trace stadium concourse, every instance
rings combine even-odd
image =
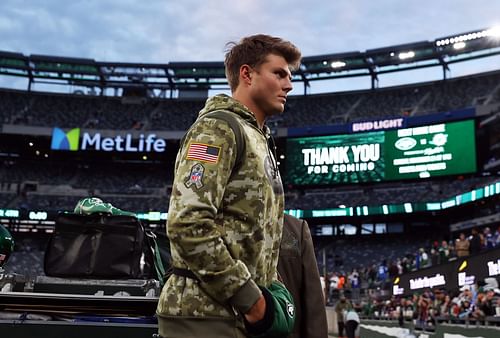
[[[493,328],[500,323],[499,279],[500,270],[500,69],[496,71],[403,86],[324,94],[308,94],[289,97],[284,115],[268,121],[276,141],[281,173],[285,183],[285,212],[308,220],[313,237],[319,269],[325,283],[325,292],[331,335],[336,336],[335,305],[344,294],[361,316],[361,337],[373,337],[430,334],[436,337],[452,334],[492,337]],[[121,209],[134,212],[157,234],[166,252],[165,223],[173,176],[173,166],[180,139],[204,104],[206,90],[175,98],[160,97],[147,91],[122,90],[122,96],[34,91],[3,88],[0,92],[0,221],[9,228],[15,239],[15,251],[5,267],[10,283],[0,278],[0,294],[22,282],[22,292],[45,280],[44,255],[58,213],[72,210],[82,197],[99,197]],[[377,129],[354,131],[353,124],[366,121],[362,128],[383,126]],[[422,287],[410,288],[403,284],[411,280]],[[54,315],[46,315],[42,320],[57,321]],[[58,129],[64,142],[54,141]],[[436,284],[443,277],[447,283]],[[464,279],[457,282],[459,272]]]

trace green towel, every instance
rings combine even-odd
[[[115,207],[109,203],[107,203],[98,198],[94,197],[85,197],[87,198],[80,199],[74,209],[74,213],[79,214],[87,215],[95,213],[106,213],[114,215],[119,215],[132,216],[136,217],[136,214],[131,212],[122,210]]]
[[[257,324],[258,328],[254,325],[249,327],[246,322],[249,336],[253,338],[287,338],[293,329],[295,320],[295,308],[293,298],[289,291],[281,282],[275,281],[267,288],[265,287],[260,287],[266,300],[266,314],[263,320],[265,324],[261,323]],[[269,313],[269,315],[267,311],[273,311]]]

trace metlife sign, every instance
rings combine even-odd
[[[81,133],[80,128],[75,128],[66,132],[57,127],[52,130],[51,150],[74,151],[85,151],[90,150],[108,152],[150,152],[161,153],[166,151],[166,140],[156,137],[155,133],[141,134],[136,138],[130,133],[118,134],[112,137],[103,137],[100,132],[96,132],[92,133],[86,132]]]

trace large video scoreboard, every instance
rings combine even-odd
[[[472,173],[476,171],[476,148],[474,119],[457,122],[443,123],[409,128],[348,134],[291,138],[287,139],[286,172],[286,183],[296,185],[319,185],[376,182],[394,180],[424,178],[439,176]]]

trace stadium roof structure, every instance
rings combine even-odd
[[[93,90],[99,88],[102,95],[105,89],[139,90],[139,93],[170,92],[171,98],[176,91],[207,91],[211,89],[227,89],[228,85],[226,81],[223,62],[172,62],[160,64],[111,62],[100,62],[92,59],[63,57],[42,55],[26,55],[0,50],[0,75],[28,78],[28,92],[35,83],[86,87]],[[451,64],[500,54],[500,27],[487,29],[479,30],[439,38],[432,41],[423,41],[368,50],[361,52],[357,51],[304,57],[300,66],[293,74],[293,81],[303,83],[305,95],[311,81],[329,80],[350,77],[370,76],[372,88],[378,87],[378,75],[388,73],[438,66],[442,67],[444,79]]]

